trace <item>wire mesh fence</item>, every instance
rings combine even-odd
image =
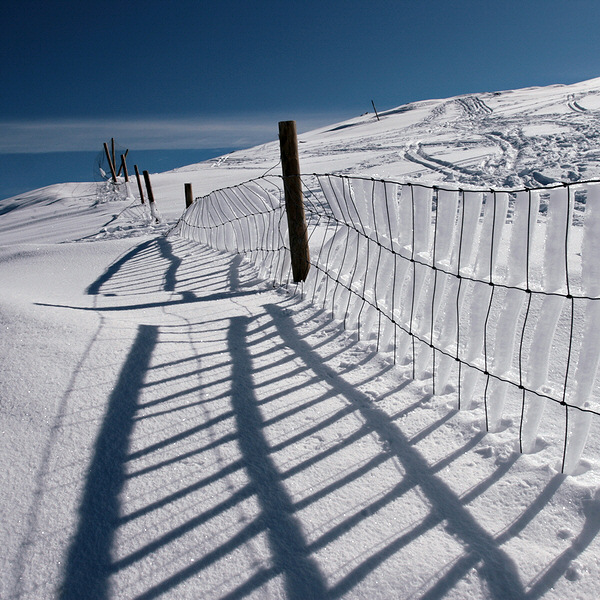
[[[375,343],[379,351],[390,353],[395,363],[411,366],[413,379],[431,378],[433,394],[456,390],[460,409],[483,400],[486,430],[500,431],[507,397],[519,399],[519,445],[522,452],[533,452],[543,418],[551,406],[563,415],[562,471],[573,472],[579,462],[593,415],[600,416],[600,387],[596,376],[600,353],[600,182],[589,182],[525,190],[469,190],[337,175],[302,176],[312,267],[301,292],[315,304],[323,307],[362,339]],[[175,227],[179,234],[221,250],[244,254],[259,269],[259,276],[278,285],[291,284],[290,261],[282,177],[267,176],[196,199]],[[556,427],[555,410],[550,416]]]

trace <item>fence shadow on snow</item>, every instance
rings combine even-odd
[[[339,326],[297,297],[281,295],[281,302],[267,305],[265,315],[224,316],[189,304],[217,296],[234,299],[254,283],[252,270],[238,258],[179,240],[162,240],[140,246],[115,264],[90,290],[99,295],[96,310],[143,306],[138,295],[173,286],[189,303],[172,302],[168,294],[156,314],[157,322],[140,326],[110,399],[93,451],[80,506],[78,530],[68,551],[61,597],[122,597],[155,598],[170,592],[184,596],[242,598],[255,591],[287,598],[340,598],[370,581],[390,581],[422,598],[442,598],[479,564],[478,576],[494,598],[539,598],[563,576],[571,561],[584,551],[600,529],[596,501],[585,506],[582,532],[567,546],[549,541],[545,562],[516,565],[507,552],[507,542],[521,534],[541,514],[560,489],[564,475],[553,475],[538,495],[524,493],[501,515],[493,515],[498,534],[490,534],[490,523],[478,522],[469,507],[508,478],[518,456],[515,452],[494,460],[472,451],[484,434],[450,440],[425,458],[418,445],[449,428],[455,408],[434,409],[427,397],[409,406],[397,406],[397,391],[410,383],[390,377],[391,364],[341,334]],[[456,490],[465,461],[479,460],[480,481]],[[368,391],[376,384],[377,404]],[[413,568],[404,572],[397,565],[410,563]],[[423,551],[432,542],[436,552]]]
[[[310,237],[311,269],[301,294],[343,322],[345,328],[356,331],[359,339],[372,341],[380,352],[391,353],[397,365],[410,364],[413,379],[431,378],[433,395],[458,389],[458,408],[468,408],[483,399],[487,431],[501,430],[507,402],[520,404],[519,446],[522,452],[535,452],[540,427],[554,427],[558,419],[563,430],[562,472],[575,473],[588,435],[591,417],[600,415],[600,387],[596,375],[600,354],[600,210],[600,182],[508,191],[454,189],[338,175],[301,176]],[[178,222],[174,233],[221,250],[240,253],[257,266],[260,276],[278,285],[291,284],[289,248],[281,177],[267,176],[196,199]]]

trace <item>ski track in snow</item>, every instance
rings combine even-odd
[[[95,184],[64,184],[0,203],[0,329],[2,336],[0,395],[1,458],[0,597],[15,599],[79,598],[497,598],[599,598],[600,504],[597,457],[583,461],[576,476],[560,476],[560,431],[552,431],[553,409],[543,416],[548,427],[530,454],[519,455],[515,443],[520,405],[509,395],[499,430],[485,435],[482,402],[457,412],[455,381],[444,396],[430,396],[427,381],[411,381],[409,366],[393,366],[390,357],[344,332],[340,323],[296,295],[267,287],[241,257],[163,235],[183,210],[183,182],[192,181],[197,195],[256,176],[278,163],[276,144],[157,176],[152,180],[164,223],[152,224],[144,209]],[[344,170],[439,182],[441,177],[467,184],[520,185],[570,174],[570,178],[599,176],[600,154],[593,149],[599,132],[594,109],[581,110],[600,83],[585,82],[571,94],[561,86],[418,103],[383,113],[381,125],[368,116],[346,125],[300,136],[308,171]],[[590,447],[598,449],[597,427]]]

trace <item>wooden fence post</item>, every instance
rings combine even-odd
[[[155,201],[151,184],[149,173],[146,169],[143,172],[144,179],[145,181],[148,198],[150,204],[154,204],[156,202]]]
[[[111,138],[111,147],[112,163],[114,168],[116,169],[116,165],[115,146],[115,142],[114,138]]]
[[[121,162],[117,175],[118,176],[120,175],[122,170],[125,169],[126,172],[126,167],[125,160],[128,154],[129,149],[127,149],[124,154],[121,155]],[[127,176],[127,173],[124,174]],[[128,181],[128,179],[125,180]]]
[[[117,178],[114,164],[111,158],[110,151],[109,151],[107,143],[105,141],[104,145],[105,153],[108,161],[112,176],[113,182],[115,183],[117,182]]]
[[[144,180],[145,180],[148,197],[150,210],[152,218],[156,223],[160,223],[160,218],[156,210],[155,201],[151,184],[149,172],[146,170],[143,171]]]
[[[144,204],[145,202],[144,194],[140,175],[137,164],[134,167],[135,173],[136,175],[139,192],[140,194],[141,204]]]
[[[123,169],[124,179],[127,184],[129,181],[128,173],[126,163],[126,155],[122,154],[121,154],[121,166],[119,170]]]
[[[279,134],[283,181],[290,246],[293,279],[295,283],[305,281],[310,267],[310,257],[308,241],[308,231],[305,218],[298,152],[296,121],[281,121],[279,125]]]
[[[194,199],[193,197],[192,184],[190,183],[185,183],[184,186],[185,193],[186,209],[193,204]]]

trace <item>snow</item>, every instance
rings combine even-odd
[[[268,286],[251,263],[227,251],[231,236],[214,237],[215,250],[168,232],[185,210],[183,183],[191,182],[197,197],[278,170],[277,142],[151,177],[161,222],[144,207],[101,184],[60,184],[0,202],[0,511],[0,597],[5,598],[498,598],[599,598],[600,438],[597,419],[572,419],[575,444],[591,429],[585,452],[571,476],[560,474],[564,435],[564,409],[549,402],[538,423],[526,425],[530,453],[518,453],[520,397],[507,391],[487,433],[479,385],[474,381],[472,402],[458,411],[455,380],[449,371],[445,393],[432,394],[427,361],[418,364],[423,378],[413,380],[410,366],[394,363],[386,348],[349,330],[357,314],[348,315],[347,330],[318,305],[329,292],[309,281],[304,294]],[[539,180],[575,181],[600,177],[600,153],[597,149],[600,79],[579,84],[490,93],[416,103],[382,113],[380,122],[371,114],[299,136],[302,172],[339,172],[466,187],[540,186]],[[529,277],[521,261],[532,225],[528,194],[517,194],[512,224],[501,227],[509,197],[500,193],[485,207],[482,224],[480,195],[467,192],[472,198],[460,256],[452,260],[452,228],[439,228],[434,257],[429,227],[417,227],[413,248],[396,249],[426,256],[424,260],[521,284]],[[358,202],[369,197],[371,182],[367,181],[355,204],[367,236],[386,247],[406,235],[408,225],[428,222],[429,190],[415,186],[416,211],[405,201],[389,222],[390,240],[374,232],[388,216]],[[581,347],[576,397],[587,398],[598,363],[598,312],[577,310],[574,330]],[[558,353],[569,330],[568,310],[552,306],[553,298],[535,308],[530,341]],[[597,295],[597,210],[571,240],[583,279],[572,286]],[[497,319],[508,335],[497,358],[501,369],[510,369],[522,299],[507,293]],[[488,291],[460,292],[453,279],[439,279],[449,296],[475,309]],[[547,232],[564,227],[564,194],[548,200]],[[565,287],[564,264],[531,275],[533,284]],[[425,303],[432,306],[425,268],[415,264],[414,287]],[[456,211],[457,193],[448,191],[438,198],[441,218]],[[374,276],[365,260],[356,267],[355,280],[372,289]],[[536,375],[548,368],[551,383],[558,376],[542,354],[531,355]],[[538,258],[552,252],[557,237],[533,239]],[[455,340],[457,324],[448,314],[439,340]],[[390,307],[397,290],[383,286],[376,292]],[[342,278],[352,257],[340,252]],[[488,252],[476,253],[478,239],[488,240]],[[385,193],[395,198],[400,186],[386,184]],[[431,314],[419,324],[428,336]],[[475,357],[478,337],[466,340]]]

